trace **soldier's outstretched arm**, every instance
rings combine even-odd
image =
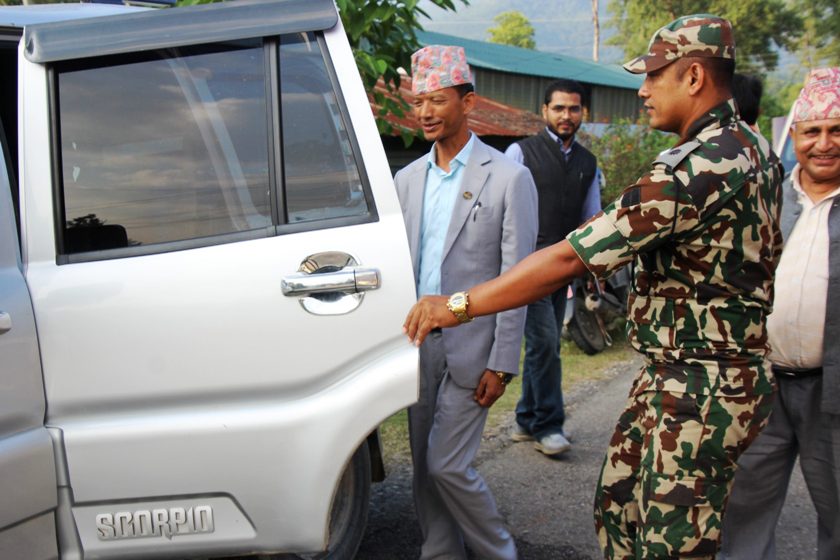
[[[469,299],[468,314],[472,317],[492,314],[522,306],[546,296],[569,283],[572,279],[585,273],[587,268],[566,240],[533,253],[496,278],[478,285],[468,290]],[[404,324],[404,331],[412,342],[419,346],[432,329],[458,326],[458,320],[446,306],[448,295],[435,296],[425,296],[412,307]]]

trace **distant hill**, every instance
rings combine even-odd
[[[591,0],[471,0],[470,5],[465,6],[456,0],[457,12],[453,13],[436,7],[427,0],[422,0],[420,5],[430,16],[429,20],[421,20],[421,24],[427,30],[478,40],[487,40],[489,36],[487,30],[495,26],[494,17],[505,11],[518,11],[524,14],[535,30],[536,48],[541,51],[565,55],[588,60],[592,60],[593,32],[591,17]],[[624,61],[622,51],[615,47],[604,46],[605,39],[616,32],[607,26],[609,15],[606,9],[607,0],[601,0],[599,4],[600,30],[600,62],[619,63]]]

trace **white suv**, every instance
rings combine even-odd
[[[417,399],[417,355],[400,331],[403,317],[414,300],[414,284],[402,218],[382,145],[333,0],[238,1],[157,11],[83,3],[0,8],[0,116],[3,153],[0,169],[0,558],[177,558],[277,552],[318,552],[331,558],[352,558],[365,525],[370,479],[382,477],[377,431],[380,421]]]

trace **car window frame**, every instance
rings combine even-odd
[[[340,110],[340,115],[349,141],[361,184],[367,209],[366,213],[353,216],[348,216],[328,218],[306,222],[286,222],[285,195],[283,198],[277,230],[278,235],[295,233],[303,231],[326,229],[376,222],[379,218],[369,179],[361,149],[352,124],[352,117],[341,90],[337,73],[322,32],[304,32],[313,35],[319,48],[333,92]],[[279,63],[273,65],[277,71],[276,83],[278,96],[280,91],[279,78]],[[279,60],[280,37],[276,38],[275,54]],[[277,128],[280,132],[280,150],[282,156],[282,134],[283,128],[282,121]],[[281,99],[279,103],[273,106],[278,108],[278,118],[282,119]],[[284,180],[283,188],[284,194],[286,185]],[[284,169],[281,165],[276,169]],[[319,223],[324,225],[317,228]]]
[[[279,61],[280,35],[259,38],[265,53],[266,110],[268,157],[268,175],[272,224],[264,228],[133,246],[67,254],[65,247],[64,232],[66,217],[61,146],[60,110],[58,98],[58,76],[64,69],[78,65],[91,68],[124,65],[140,53],[114,54],[78,60],[63,60],[47,65],[49,115],[51,140],[49,149],[52,175],[53,218],[57,265],[73,264],[167,253],[304,232],[377,222],[379,217],[365,164],[339,80],[322,31],[307,31],[319,49],[350,145],[367,207],[367,211],[357,215],[319,219],[290,223],[286,221],[285,195],[286,185],[283,173],[284,158],[282,140],[283,131]],[[235,41],[188,45],[190,51],[203,48],[215,48]]]

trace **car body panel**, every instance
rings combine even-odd
[[[7,167],[8,155],[4,133],[1,128],[2,148],[0,155],[0,365],[0,496],[0,558],[28,557],[33,559],[55,557],[56,545],[53,512],[57,505],[56,476],[52,444],[43,424],[46,407],[33,311],[23,274]]]
[[[85,558],[134,557],[172,557],[258,551],[313,551],[325,546],[330,504],[344,466],[355,451],[385,418],[417,400],[417,350],[401,335],[402,320],[414,300],[414,282],[402,217],[382,145],[344,31],[338,22],[322,36],[352,133],[374,207],[367,223],[278,229],[279,234],[227,243],[63,264],[57,248],[56,163],[44,147],[54,143],[50,66],[35,62],[19,46],[19,122],[22,260],[37,323],[47,407],[46,424],[54,434],[67,480],[64,509],[59,512],[59,531],[73,533],[66,525],[72,518]],[[283,295],[283,278],[296,273],[312,254],[338,251],[379,272],[380,288],[365,293],[356,309],[336,315],[313,315],[298,298]],[[95,522],[98,514],[194,508],[214,503],[214,532],[103,540]],[[99,21],[104,37],[109,35],[108,21],[119,27],[119,16]],[[50,51],[48,36],[38,39],[46,53]]]

